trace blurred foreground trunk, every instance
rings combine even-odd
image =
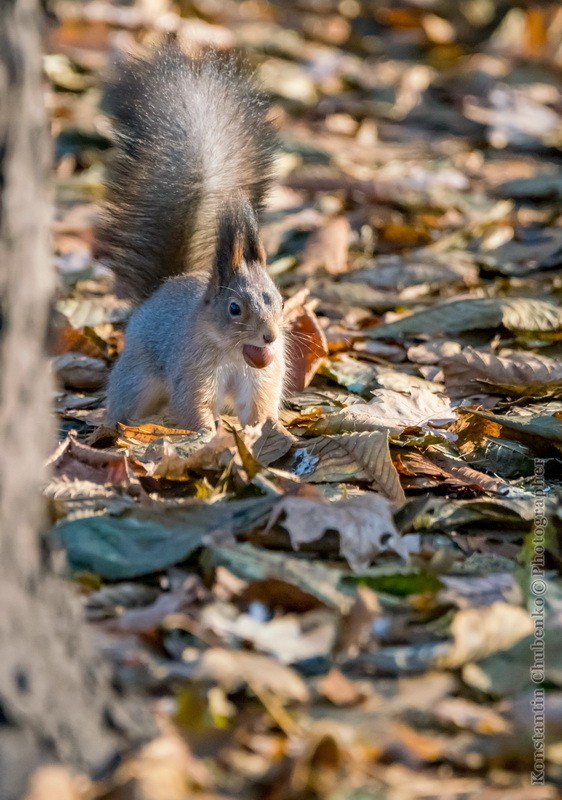
[[[0,0],[0,799],[18,798],[34,765],[51,760],[86,769],[101,765],[125,742],[117,724],[110,727],[107,719],[120,715],[127,718],[124,726],[130,734],[133,723],[122,707],[116,708],[106,670],[98,654],[94,654],[81,620],[81,609],[68,586],[50,572],[40,533],[45,521],[40,493],[44,460],[55,441],[49,416],[50,385],[44,347],[53,279],[49,263],[48,232],[50,208],[49,188],[50,148],[41,88],[40,12],[37,0]],[[145,728],[141,719],[137,731]]]

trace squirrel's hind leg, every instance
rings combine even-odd
[[[108,424],[114,425],[118,422],[138,422],[145,418],[154,414],[167,402],[168,396],[164,382],[148,367],[146,359],[125,349],[114,366],[109,378],[107,393],[107,411],[106,415]]]

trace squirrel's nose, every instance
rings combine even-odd
[[[275,341],[276,337],[275,333],[272,331],[266,331],[263,335],[263,340],[265,345],[269,345]]]

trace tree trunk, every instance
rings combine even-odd
[[[37,0],[0,0],[0,446],[0,799],[18,798],[34,765],[51,759],[85,769],[100,765],[125,743],[122,729],[107,720],[119,716],[123,706],[116,708],[106,668],[92,648],[81,621],[81,607],[68,586],[48,570],[48,553],[40,540],[45,518],[41,495],[43,464],[55,441],[49,415],[51,385],[44,347],[53,282],[49,251],[49,182],[51,151],[42,97],[40,32],[41,16]],[[141,734],[148,730],[141,716],[136,729],[127,710],[124,728]]]

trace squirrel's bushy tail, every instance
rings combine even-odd
[[[270,180],[274,146],[274,133],[266,118],[269,105],[253,85],[248,70],[237,56],[211,51],[194,58],[185,55],[177,44],[171,41],[143,58],[132,58],[117,68],[115,76],[107,88],[103,106],[114,121],[116,148],[108,166],[106,203],[97,233],[99,255],[116,274],[118,294],[140,300],[148,296],[167,278],[194,269],[209,268],[213,260],[220,209],[232,197],[241,195],[257,213]]]

